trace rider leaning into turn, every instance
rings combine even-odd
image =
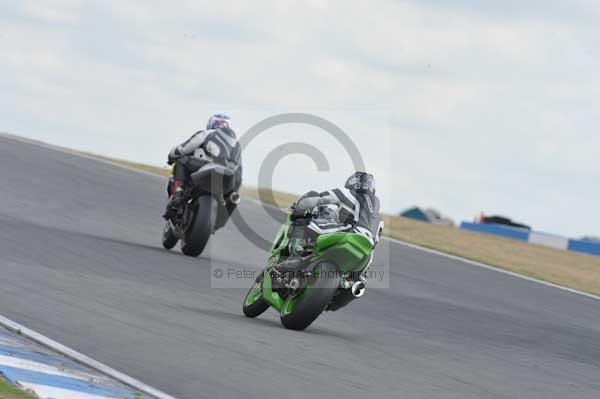
[[[293,207],[294,214],[300,215],[309,212],[317,206],[330,205],[337,205],[339,209],[338,226],[320,226],[309,225],[317,234],[336,231],[343,231],[353,229],[371,238],[375,244],[378,240],[383,227],[379,214],[380,203],[378,198],[375,194],[375,182],[372,175],[364,172],[356,172],[347,179],[344,188],[338,188],[323,192],[319,194],[315,191],[310,191],[302,196]]]
[[[214,114],[209,118],[206,129],[198,131],[187,140],[171,150],[168,156],[168,165],[175,163],[174,179],[171,189],[171,195],[163,217],[168,220],[175,215],[183,199],[185,185],[190,175],[208,163],[216,162],[222,164],[235,153],[239,157],[241,149],[231,125],[231,118],[224,114]],[[238,191],[241,184],[241,164],[237,173],[234,191]],[[230,214],[235,208],[235,204],[228,202],[227,207]]]
[[[374,248],[379,241],[383,228],[383,222],[379,215],[380,202],[375,193],[375,182],[372,175],[364,172],[356,172],[348,178],[343,188],[338,188],[320,193],[313,191],[306,193],[292,206],[293,214],[297,217],[310,214],[314,208],[318,207],[322,209],[319,216],[325,211],[326,217],[322,219],[317,219],[306,225],[306,229],[313,231],[311,236],[341,231],[353,231],[361,234],[369,239]],[[328,305],[327,310],[337,310],[356,298],[348,289],[336,295],[332,303]],[[303,247],[294,243],[289,251],[292,255],[302,251]],[[366,283],[362,275],[370,266],[370,260],[368,265],[362,270],[359,278],[364,289]],[[296,236],[292,233],[291,240],[303,240],[306,236],[303,232]]]

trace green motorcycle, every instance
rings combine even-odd
[[[300,218],[295,217],[292,212],[288,212],[288,218],[277,234],[269,254],[269,265],[258,277],[243,300],[243,311],[246,317],[255,318],[271,307],[280,313],[280,321],[286,328],[294,330],[304,330],[325,310],[335,311],[346,305],[352,300],[363,295],[366,287],[363,273],[371,263],[375,244],[382,228],[382,222],[375,234],[364,228],[349,229],[345,227],[324,228],[316,222],[318,217]]]

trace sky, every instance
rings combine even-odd
[[[156,1],[0,0],[0,130],[78,149],[163,166],[170,148],[204,126],[209,115],[216,112],[230,113],[239,136],[264,119],[283,113],[308,113],[325,119],[343,130],[357,146],[368,171],[375,175],[384,212],[394,213],[413,205],[435,208],[457,221],[470,220],[480,212],[505,215],[543,231],[569,236],[600,235],[600,129],[600,1],[473,1],[469,0],[367,1]],[[328,171],[320,171],[308,155],[292,154],[280,160],[273,174],[273,188],[298,193],[340,186],[353,170],[351,157],[338,141],[318,127],[294,123],[266,130],[244,149],[244,183],[255,186],[266,155],[291,142],[307,143],[320,150],[328,162]]]

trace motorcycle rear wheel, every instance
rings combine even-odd
[[[332,299],[340,284],[340,279],[337,266],[329,262],[323,262],[315,269],[315,273],[318,277],[299,296],[288,298],[285,302],[280,314],[280,319],[283,326],[288,329],[297,330],[304,330],[323,312]]]
[[[196,201],[196,208],[194,218],[189,227],[185,233],[181,248],[182,251],[186,256],[197,257],[203,252],[214,229],[217,211],[217,204],[215,199],[210,195],[201,195]]]

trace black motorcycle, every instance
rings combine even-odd
[[[162,243],[165,249],[172,249],[181,239],[181,250],[185,255],[196,257],[200,255],[206,246],[211,235],[225,225],[235,207],[240,202],[240,195],[235,191],[236,185],[240,181],[241,167],[237,164],[229,161],[227,166],[214,163],[208,163],[192,174],[185,186],[183,205],[179,207],[175,216],[168,220],[163,231]],[[171,175],[167,188],[167,192],[170,197],[172,184],[174,177]]]

